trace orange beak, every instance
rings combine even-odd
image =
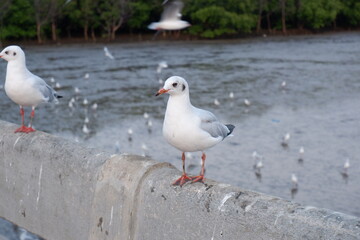
[[[171,89],[167,90],[163,88],[161,89],[157,92],[155,96],[158,96],[164,93],[166,93]]]

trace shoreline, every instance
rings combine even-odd
[[[42,43],[38,43],[37,40],[7,40],[0,43],[0,47],[4,47],[9,45],[36,46],[46,46],[86,44],[86,45],[99,44],[110,44],[147,43],[179,42],[186,42],[213,43],[227,41],[238,41],[260,39],[267,37],[286,37],[305,36],[328,35],[350,33],[360,33],[360,29],[342,29],[326,31],[327,30],[317,31],[312,31],[303,29],[305,30],[288,30],[286,34],[284,34],[280,31],[273,31],[270,33],[264,30],[258,33],[247,34],[211,39],[207,39],[185,34],[179,35],[177,37],[177,32],[165,32],[158,35],[156,39],[153,40],[154,34],[118,34],[116,40],[110,41],[105,38],[97,38],[95,41],[91,40],[85,41],[83,37],[60,38],[58,41],[54,41],[47,39]]]

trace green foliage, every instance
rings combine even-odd
[[[303,6],[301,9],[300,15],[305,24],[306,25],[311,28],[316,29],[322,28],[331,25],[336,18],[337,15],[343,6],[339,0],[303,0]]]
[[[356,0],[343,0],[343,10],[342,12],[346,19],[350,26],[360,26],[360,1]]]
[[[163,10],[162,0],[73,0],[69,1],[63,0],[0,0],[0,39],[19,39],[34,38],[36,34],[36,16],[43,27],[43,34],[49,37],[51,33],[51,21],[55,21],[58,27],[57,32],[89,37],[87,33],[106,35],[114,39],[116,30],[147,32],[147,25],[153,21],[158,21]],[[193,35],[208,38],[213,38],[251,32],[256,28],[258,21],[261,29],[280,30],[282,26],[282,12],[280,0],[183,0],[184,6],[182,19],[190,22],[193,26],[183,31]],[[285,0],[286,25],[287,29],[296,28],[320,29],[332,26],[351,27],[360,27],[360,0]]]
[[[193,13],[191,16],[193,27],[189,30],[191,34],[198,35],[207,38],[214,38],[222,35],[229,34],[234,34],[240,32],[250,32],[255,25],[256,19],[251,15],[243,14],[239,14],[225,10],[223,7],[217,6],[210,6],[201,9]]]
[[[13,0],[7,13],[4,17],[3,23],[0,27],[0,39],[14,39],[31,38],[36,36],[36,32],[34,14],[34,10],[29,0]]]
[[[128,26],[132,29],[142,29],[148,24],[151,10],[152,10],[151,6],[147,3],[143,2],[132,2],[130,5],[132,12],[131,17],[128,22]]]

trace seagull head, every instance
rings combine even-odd
[[[188,93],[188,85],[185,79],[181,77],[177,76],[172,76],[165,81],[163,88],[160,89],[156,94],[156,96],[160,95],[164,93],[167,93],[171,95],[181,95],[187,93]]]
[[[20,59],[25,59],[25,55],[23,51],[20,47],[15,45],[12,45],[7,47],[0,52],[0,58],[1,58],[9,62],[12,61]]]

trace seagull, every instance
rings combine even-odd
[[[302,145],[299,150],[300,157],[299,157],[298,161],[301,162],[303,161],[304,152],[305,152],[304,148]]]
[[[159,75],[162,71],[162,69],[167,68],[168,68],[168,65],[166,61],[162,61],[158,63],[157,72]]]
[[[285,149],[286,147],[287,149],[288,145],[290,138],[290,133],[286,133],[283,138],[283,140],[281,144]]]
[[[148,120],[147,124],[148,128],[148,132],[151,133],[152,131],[152,125],[153,125],[151,120]]]
[[[346,173],[347,173],[348,170],[350,166],[350,162],[349,159],[346,159],[346,160],[343,167],[343,172]]]
[[[232,99],[234,99],[234,93],[232,92],[229,93],[229,98]]]
[[[91,107],[92,110],[96,111],[98,107],[98,104],[95,102]]]
[[[85,122],[82,129],[83,133],[88,134],[91,132],[89,128],[87,126]]]
[[[74,90],[75,94],[79,94],[80,93],[80,89],[78,87],[74,87]]]
[[[183,171],[182,176],[172,184],[181,186],[188,181],[197,182],[203,182],[205,170],[205,164],[206,156],[204,150],[210,148],[223,140],[233,132],[235,126],[230,124],[225,125],[218,121],[214,114],[208,111],[194,107],[190,101],[188,82],[183,78],[178,76],[172,76],[165,81],[163,88],[156,93],[156,96],[166,93],[170,95],[167,105],[163,126],[163,136],[168,142],[168,143],[182,152],[182,166]],[[200,175],[195,177],[188,177],[185,171],[185,152],[196,152],[201,150],[202,154],[202,164]]]
[[[132,128],[129,128],[128,131],[128,141],[131,142],[132,140],[133,131]]]
[[[74,104],[72,100],[70,100],[68,104],[68,107],[72,109],[74,108]]]
[[[86,105],[84,106],[88,105],[89,102],[88,102],[87,98],[84,98],[83,103],[83,105]]]
[[[145,111],[143,115],[144,119],[148,120],[146,119],[149,119],[149,114],[146,112]]]
[[[58,98],[62,97],[41,78],[33,74],[27,69],[25,55],[24,51],[18,46],[14,45],[7,47],[0,52],[0,58],[8,61],[5,84],[5,92],[9,98],[20,106],[20,113],[22,120],[22,126],[14,131],[17,132],[22,132],[29,133],[35,131],[32,127],[32,122],[35,115],[35,108],[42,103],[52,102],[56,103]],[[30,115],[30,123],[28,128],[24,124],[24,106],[32,106],[32,111]]]
[[[154,22],[149,25],[148,28],[152,30],[180,30],[186,28],[190,26],[190,25],[191,24],[186,21],[181,20],[181,13],[180,13],[184,5],[182,1],[174,0],[176,1],[166,1],[163,3],[164,7],[164,10],[162,14],[160,22]]]
[[[84,123],[87,124],[90,122],[89,118],[86,116],[84,120]]]
[[[111,59],[112,60],[116,59],[114,57],[110,52],[106,46],[105,45],[104,50],[105,56]]]
[[[89,79],[90,76],[89,73],[87,73],[84,75],[84,79]]]
[[[284,89],[286,87],[287,83],[288,82],[284,81],[281,83],[281,88]]]
[[[220,104],[219,100],[216,98],[214,100],[214,105],[219,106]]]
[[[251,105],[251,103],[248,99],[244,99],[244,103],[247,107]]]
[[[60,89],[62,87],[60,83],[58,82],[55,83],[55,88],[58,89]]]
[[[254,165],[256,166],[254,166],[256,170],[260,172],[261,168],[263,168],[263,165],[262,160],[260,160]]]
[[[292,172],[291,179],[292,185],[292,189],[297,189],[298,187],[298,180],[297,176],[293,173]]]

